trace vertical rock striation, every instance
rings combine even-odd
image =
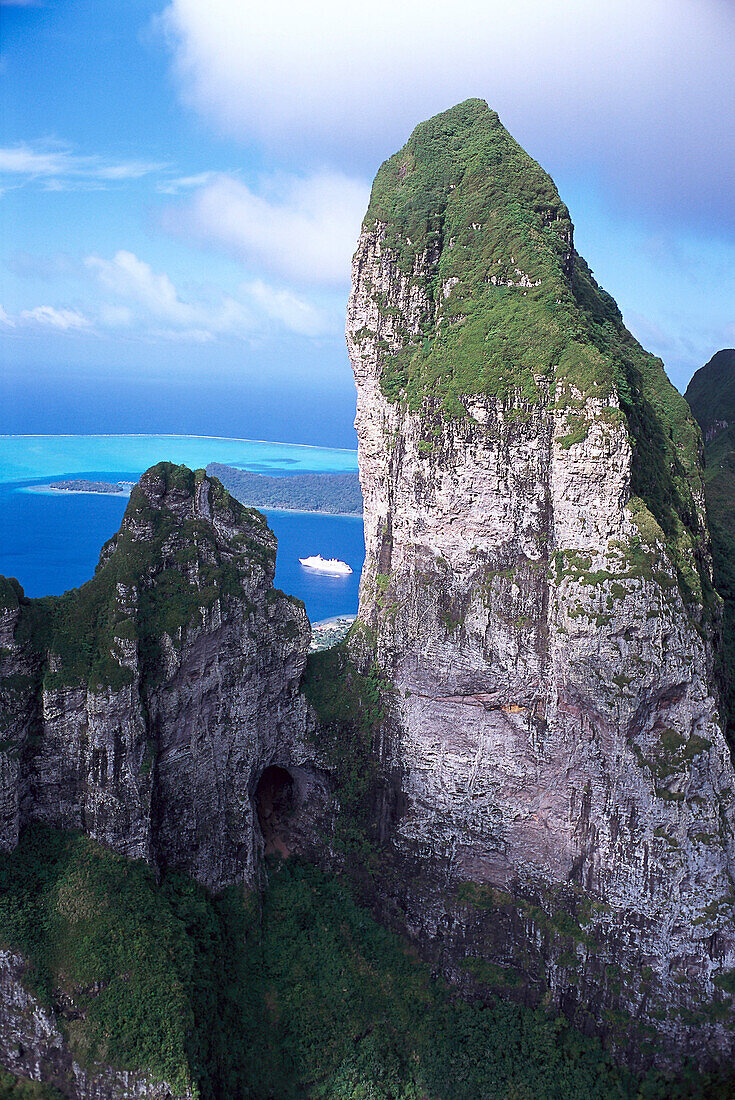
[[[696,427],[658,360],[644,352],[625,328],[616,306],[574,250],[572,222],[550,178],[518,146],[483,102],[473,99],[417,127],[406,146],[379,169],[354,260],[346,333],[358,391],[357,425],[367,553],[351,650],[362,665],[375,661],[383,674],[387,709],[380,750],[393,781],[384,825],[398,860],[421,876],[402,876],[404,920],[455,976],[554,1000],[580,1021],[587,1014],[622,1042],[634,1030],[653,1057],[724,1055],[733,1048],[735,969],[733,768],[719,721],[712,677],[712,641],[720,609],[712,582]]]
[[[60,598],[27,600],[16,582],[3,580],[0,664],[3,703],[0,754],[0,844],[11,850],[25,821],[40,820],[65,829],[80,829],[123,855],[185,870],[213,890],[238,880],[253,881],[262,840],[256,812],[256,788],[263,771],[272,764],[291,769],[301,800],[319,806],[323,790],[305,741],[306,705],[298,690],[310,637],[304,605],[273,588],[276,541],[261,514],[233,500],[216,479],[163,463],[147,472],[134,490],[120,531],[103,549],[94,579]]]

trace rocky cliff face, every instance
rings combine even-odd
[[[618,310],[574,251],[572,223],[549,177],[516,145],[484,103],[470,101],[422,125],[378,174],[354,260],[346,334],[358,390],[357,420],[367,554],[351,651],[363,665],[376,661],[383,674],[388,715],[380,735],[384,764],[394,777],[384,827],[399,861],[422,876],[404,875],[400,901],[408,927],[455,977],[544,997],[626,1041],[632,1030],[653,1057],[724,1055],[733,1050],[735,957],[733,768],[717,714],[710,645],[720,606],[712,588],[696,428],[661,367],[625,330]]]
[[[147,471],[133,492],[120,532],[105,546],[93,581],[59,599],[27,600],[14,582],[3,582],[0,664],[4,724],[0,754],[2,846],[14,848],[22,824],[37,819],[65,829],[78,828],[125,856],[183,869],[213,890],[238,880],[253,881],[263,838],[257,815],[258,784],[268,766],[286,767],[293,798],[320,807],[324,790],[305,743],[306,705],[298,691],[309,642],[309,627],[303,605],[273,588],[276,542],[262,515],[233,501],[216,479],[164,464]]]

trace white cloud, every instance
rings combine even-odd
[[[63,331],[89,329],[91,324],[85,316],[76,310],[63,308],[59,309],[46,305],[20,311],[19,322],[26,324],[34,324],[59,329]]]
[[[68,159],[68,154],[61,152],[38,152],[26,146],[18,146],[13,148],[0,148],[0,173],[15,173],[33,175],[41,175],[58,174],[66,170]]]
[[[35,148],[27,144],[19,144],[13,147],[0,147],[0,175],[29,179],[41,179],[45,190],[65,190],[78,186],[103,185],[107,183],[135,180],[165,170],[166,164],[140,160],[110,161],[96,155],[79,155],[66,148]]]
[[[127,327],[141,331],[156,339],[203,342],[221,337],[244,338],[260,333],[272,322],[279,328],[307,336],[318,336],[328,331],[329,325],[319,309],[287,289],[272,287],[259,280],[241,287],[242,298],[222,293],[215,299],[184,300],[167,274],[155,272],[151,266],[131,252],[120,249],[111,260],[93,254],[85,259],[85,264],[110,299],[100,307],[99,322],[109,328]]]
[[[719,215],[733,219],[732,191],[735,163],[730,106],[735,100],[735,8],[718,0],[564,0],[456,0],[452,5],[416,0],[378,0],[361,5],[325,0],[315,4],[284,0],[255,5],[236,0],[170,0],[162,19],[174,56],[174,64],[183,98],[221,129],[244,140],[257,138],[286,157],[319,158],[372,170],[401,144],[418,121],[473,95],[488,99],[517,138],[555,172],[581,165],[630,203],[663,210],[675,206],[715,222]]]
[[[369,187],[362,182],[334,172],[321,172],[305,177],[283,177],[264,185],[265,194],[257,194],[243,183],[229,176],[221,175],[197,192],[188,203],[165,216],[164,223],[169,229],[223,249],[247,264],[259,266],[291,281],[306,284],[343,284],[349,279],[350,261],[369,196]]]
[[[275,288],[258,279],[243,287],[254,303],[258,305],[267,316],[281,322],[287,329],[301,335],[310,336],[324,335],[329,329],[328,323],[321,312],[289,290]]]
[[[160,336],[175,331],[180,334],[185,330],[197,332],[201,343],[202,333],[241,336],[253,330],[253,320],[247,308],[230,296],[224,296],[215,305],[199,302],[191,302],[182,300],[167,273],[155,273],[151,266],[129,251],[119,250],[111,260],[94,255],[87,257],[85,264],[97,277],[102,288],[117,298],[137,306],[137,320],[155,324],[155,333]],[[122,313],[112,314],[118,324]],[[163,321],[165,328],[157,327]]]
[[[94,289],[94,305],[83,309],[46,305],[35,306],[10,315],[0,305],[0,327],[20,331],[44,328],[67,333],[124,334],[126,338],[201,344],[221,339],[246,340],[284,331],[311,338],[337,333],[342,327],[342,312],[315,303],[285,287],[271,285],[260,279],[243,283],[235,294],[219,292],[210,288],[196,288],[186,298],[179,292],[167,273],[155,271],[151,265],[128,250],[120,250],[111,258],[89,255],[82,263]]]
[[[156,190],[162,194],[169,194],[173,195],[207,185],[217,177],[218,173],[212,171],[208,171],[192,175],[164,180],[157,184]]]
[[[137,179],[162,169],[165,165],[155,162],[129,161],[116,164],[103,165],[96,169],[96,173],[100,178],[113,181],[120,180]]]
[[[177,324],[188,325],[198,311],[196,307],[182,301],[166,273],[156,274],[148,264],[129,251],[119,250],[111,261],[96,255],[88,256],[85,261],[87,267],[96,274],[102,287],[118,297],[134,301],[152,316]]]

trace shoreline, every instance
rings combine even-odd
[[[356,618],[356,613],[345,614],[337,615],[311,624],[312,629],[319,627],[325,627],[337,623],[354,622]]]
[[[78,495],[91,495],[105,497],[130,497],[130,491],[103,492],[95,490],[59,489],[49,485],[27,485],[16,488],[14,492],[28,492],[53,495],[71,496]],[[313,515],[352,519],[363,521],[363,515],[359,513],[347,513],[305,509],[295,509],[275,508],[263,505],[249,504],[243,504],[243,507],[254,509],[266,513],[272,513],[302,515]],[[11,481],[5,485],[13,485]]]
[[[336,518],[341,518],[354,519],[362,521],[364,518],[362,513],[349,513],[322,511],[302,509],[294,509],[276,508],[259,505],[243,505],[243,507],[252,508],[266,513],[273,512],[285,514],[311,515],[330,516]]]

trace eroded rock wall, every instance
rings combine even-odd
[[[123,855],[183,869],[214,890],[239,880],[254,882],[262,843],[253,800],[261,773],[271,764],[301,769],[312,778],[304,797],[316,813],[327,804],[326,787],[313,763],[314,751],[308,738],[306,704],[298,691],[311,633],[303,605],[273,588],[276,541],[260,513],[239,506],[213,479],[163,466],[148,471],[135,491],[119,534],[105,546],[95,578],[85,587],[57,601],[28,601],[8,584],[4,599],[2,661],[5,729],[0,762],[3,847],[13,849],[23,823],[38,819],[59,827],[80,829]]]
[[[28,990],[26,979],[27,963],[19,953],[3,950],[0,954],[0,1051],[5,1068],[20,1077],[54,1086],[73,1100],[193,1100],[195,1094],[192,1088],[177,1089],[166,1081],[154,1081],[142,1073],[116,1070],[101,1064],[84,1068],[75,1057],[50,1007],[44,1005]]]

